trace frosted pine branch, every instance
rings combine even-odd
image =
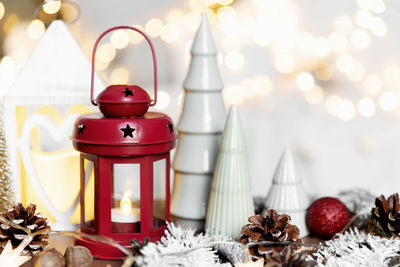
[[[216,254],[216,250],[212,248],[212,243],[216,241],[232,241],[225,237],[218,235],[201,234],[195,235],[195,230],[189,228],[177,226],[170,224],[163,237],[160,242],[154,243],[150,243],[140,250],[143,256],[136,258],[136,263],[140,266],[156,267],[189,266],[197,267],[228,266],[232,266],[229,264],[220,264],[218,261],[218,257]],[[228,246],[220,245],[226,253],[230,254]],[[233,247],[231,251],[237,251]]]
[[[400,251],[400,240],[396,239],[388,239],[370,235],[363,232],[359,232],[356,228],[340,235],[336,239],[328,241],[315,253],[319,266],[336,267],[357,267],[361,266],[366,267],[376,267],[387,266],[393,257],[399,256],[398,252]]]

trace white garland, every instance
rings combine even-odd
[[[225,251],[233,255],[240,251],[239,246],[241,245],[233,246],[231,244],[232,240],[226,237],[219,235],[199,234],[195,236],[195,230],[189,228],[177,226],[170,224],[165,232],[165,237],[162,238],[160,242],[154,243],[150,243],[141,249],[143,256],[137,257],[136,262],[139,266],[158,267],[170,267],[175,266],[190,267],[188,266],[199,267],[230,266],[232,265],[228,263],[224,264],[218,263],[218,257],[216,254],[216,250],[212,247],[212,243],[217,241],[220,242],[226,241],[228,245],[219,245],[218,250]],[[188,253],[187,251],[191,249],[194,249]]]
[[[400,251],[400,239],[389,239],[371,235],[354,229],[338,236],[335,240],[326,241],[324,245],[315,253],[319,266],[334,267],[379,267],[388,266],[389,263],[392,257],[399,256],[398,252]]]

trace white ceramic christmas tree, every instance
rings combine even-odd
[[[236,106],[232,106],[228,115],[223,134],[213,179],[212,184],[206,222],[206,230],[213,233],[219,233],[235,239],[239,239],[242,226],[248,222],[248,218],[254,214],[254,208],[247,165],[246,148],[245,139],[238,111]]]
[[[219,73],[217,57],[217,50],[214,43],[206,14],[204,13],[191,50],[192,58],[189,71],[183,86],[185,90],[185,97],[183,109],[178,125],[179,135],[178,143],[173,165],[175,176],[171,205],[171,213],[175,216],[190,219],[205,219],[208,202],[211,182],[219,147],[221,135],[224,126],[226,115],[221,93],[223,86],[222,80]]]
[[[310,200],[304,189],[302,182],[302,175],[296,164],[291,151],[286,149],[282,155],[274,174],[272,185],[267,196],[265,205],[267,208],[271,208],[275,210],[279,213],[284,213],[290,215],[292,219],[291,223],[297,226],[300,230],[300,235],[305,236],[309,234],[305,221],[307,208],[310,206]]]

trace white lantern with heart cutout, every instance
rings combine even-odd
[[[43,214],[50,219],[53,229],[66,230],[74,230],[78,227],[79,219],[79,154],[73,150],[70,138],[74,122],[80,114],[90,112],[88,97],[88,87],[90,83],[90,65],[84,54],[64,23],[57,20],[52,22],[14,83],[6,93],[3,100],[4,120],[4,125],[15,189],[18,199],[26,204],[35,203]],[[95,81],[95,88],[104,88],[102,81],[96,76]]]

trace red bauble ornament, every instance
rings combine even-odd
[[[339,200],[335,198],[329,197],[323,197],[313,202],[309,208],[306,217],[307,225],[312,233],[318,237],[326,239],[329,239],[342,230],[350,220],[350,215],[348,210],[346,206]]]

